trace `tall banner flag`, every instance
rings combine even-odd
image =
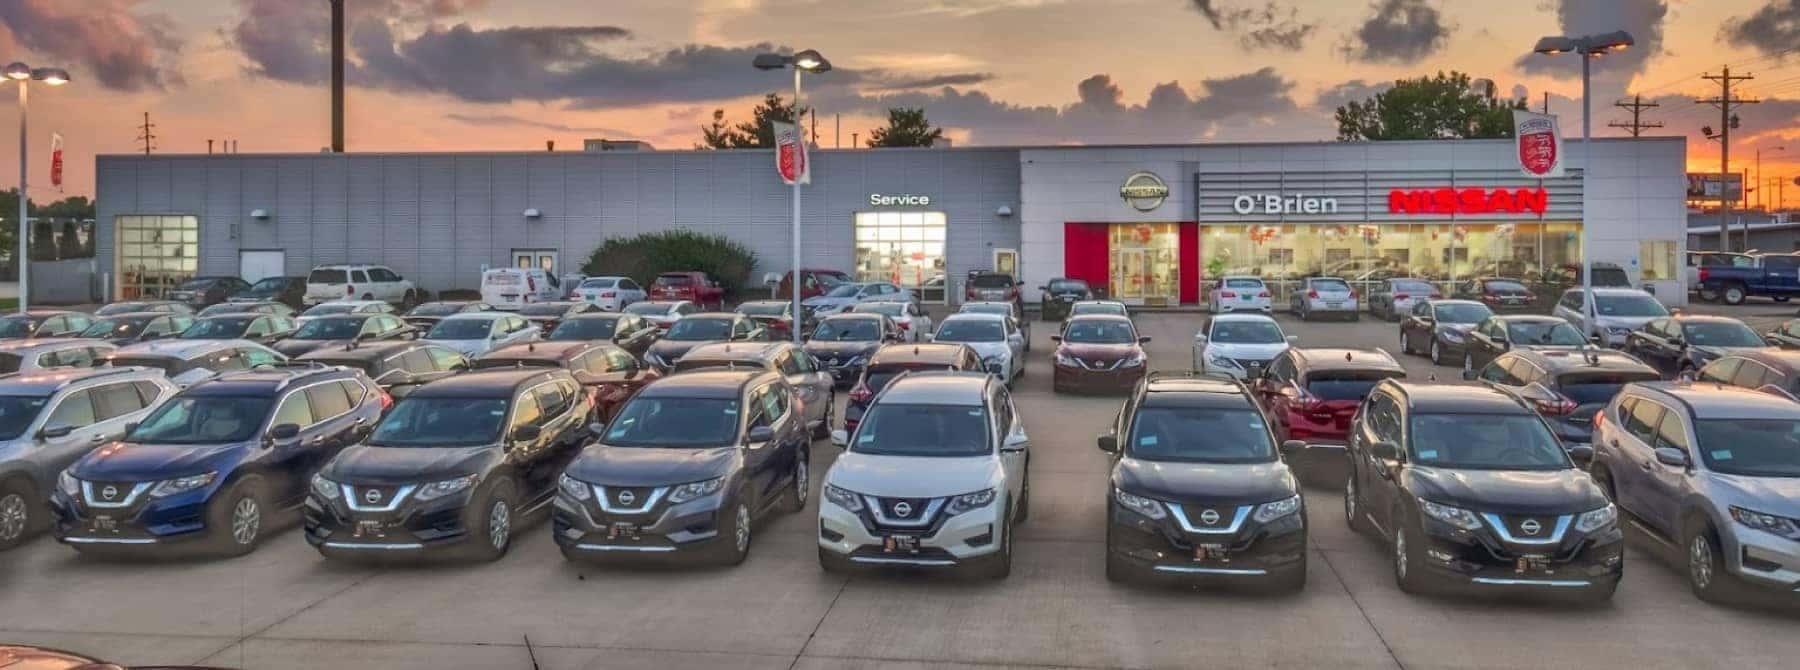
[[[1563,155],[1561,137],[1555,116],[1514,109],[1513,114],[1515,125],[1514,131],[1517,153],[1522,171],[1526,177],[1539,179],[1564,177]]]
[[[60,133],[53,133],[52,142],[50,177],[52,185],[60,191],[63,185],[64,159],[63,161],[64,141]]]
[[[804,140],[798,127],[792,123],[771,122],[777,150],[776,154],[778,171],[785,185],[810,184],[810,162]]]

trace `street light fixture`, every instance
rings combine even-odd
[[[19,87],[20,127],[19,212],[17,250],[17,260],[19,293],[18,306],[20,313],[25,313],[29,307],[29,280],[27,246],[29,228],[27,223],[29,196],[28,185],[28,97],[29,83],[34,80],[53,86],[60,86],[71,82],[71,78],[67,71],[59,68],[34,68],[22,62],[14,62],[0,69],[0,75],[17,82]]]
[[[761,70],[775,70],[792,68],[794,72],[793,122],[798,129],[801,123],[799,116],[801,110],[802,78],[803,73],[824,73],[833,69],[830,63],[819,51],[808,49],[789,55],[767,53],[754,56],[753,66]],[[797,178],[792,186],[792,247],[790,288],[794,326],[790,331],[795,344],[802,343],[804,315],[801,299],[801,184]],[[803,133],[801,141],[805,141]]]
[[[1534,49],[1536,53],[1547,55],[1575,53],[1582,57],[1582,129],[1583,149],[1582,170],[1585,190],[1586,173],[1591,161],[1591,60],[1608,53],[1624,50],[1635,44],[1634,38],[1625,30],[1592,35],[1578,36],[1549,36],[1540,39]],[[1586,220],[1579,229],[1579,242],[1582,258],[1582,283],[1586,329],[1585,335],[1592,337],[1595,333],[1595,301],[1592,291],[1592,267]]]

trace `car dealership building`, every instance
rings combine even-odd
[[[1590,155],[1579,140],[1564,144],[1571,170],[1561,179],[1524,178],[1512,140],[844,150],[815,150],[812,184],[804,189],[802,264],[920,288],[927,300],[953,302],[968,271],[996,269],[1020,275],[1034,301],[1037,286],[1059,275],[1085,279],[1127,303],[1154,307],[1201,303],[1205,280],[1228,274],[1260,275],[1280,292],[1301,276],[1318,272],[1366,283],[1390,276],[1418,276],[1445,283],[1474,276],[1545,277],[1579,263],[1581,227],[1586,226],[1594,261],[1616,263],[1668,302],[1684,300],[1680,262],[1687,238],[1685,143],[1681,138],[1595,140]],[[154,294],[192,275],[302,275],[315,264],[384,263],[427,290],[476,289],[482,268],[504,265],[534,265],[574,273],[597,245],[607,238],[678,228],[729,236],[758,253],[761,273],[786,271],[790,258],[791,194],[776,175],[771,151],[610,151],[547,153],[116,155],[97,158],[98,257],[115,298]]]

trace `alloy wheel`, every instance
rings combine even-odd
[[[1439,343],[1434,338],[1430,346],[1429,356],[1434,365],[1439,363],[1441,359],[1441,351]]]
[[[1358,504],[1357,497],[1359,493],[1356,488],[1354,472],[1346,478],[1344,501],[1344,511],[1347,522],[1354,523],[1358,515]]]
[[[255,541],[260,531],[261,514],[259,505],[255,499],[250,497],[241,498],[234,506],[231,523],[231,531],[233,540],[240,545],[250,545]]]
[[[1472,354],[1465,352],[1462,364],[1462,369],[1466,371],[1473,369],[1472,358]]]
[[[741,554],[748,550],[751,534],[751,521],[747,506],[740,504],[736,507],[734,526],[734,541],[737,552]]]
[[[510,510],[504,500],[496,500],[490,509],[488,529],[488,533],[491,547],[496,550],[502,550],[507,546],[510,535]]]
[[[1713,572],[1713,552],[1710,541],[1705,533],[1699,533],[1691,540],[1688,555],[1690,579],[1697,589],[1703,591],[1710,588],[1714,577]]]
[[[808,455],[803,452],[798,455],[795,473],[796,498],[803,507],[807,501],[809,493],[809,464],[807,460]]]
[[[1406,580],[1409,568],[1405,532],[1404,528],[1398,528],[1395,532],[1394,546],[1395,558],[1395,568],[1396,576],[1401,580]]]
[[[21,494],[12,493],[0,499],[0,542],[8,542],[16,539],[23,535],[26,529],[29,517],[29,512],[25,498]]]

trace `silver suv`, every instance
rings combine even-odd
[[[1023,423],[1003,382],[985,373],[933,373],[906,374],[889,383],[860,421],[854,436],[834,430],[832,443],[845,448],[825,476],[819,515],[819,557],[822,568],[831,573],[858,567],[972,568],[991,578],[1003,578],[1011,572],[1014,526],[1025,521],[1029,510],[1029,442]]]
[[[1800,405],[1777,395],[1709,383],[1658,382],[1627,385],[1595,419],[1593,477],[1610,497],[1657,538],[1682,549],[1690,587],[1701,599],[1722,600],[1746,583],[1791,593],[1800,585]]]
[[[126,367],[38,371],[0,378],[0,550],[15,546],[48,527],[49,515],[45,503],[60,474],[66,467],[99,445],[121,438],[128,426],[175,393],[175,387],[157,370]]]

